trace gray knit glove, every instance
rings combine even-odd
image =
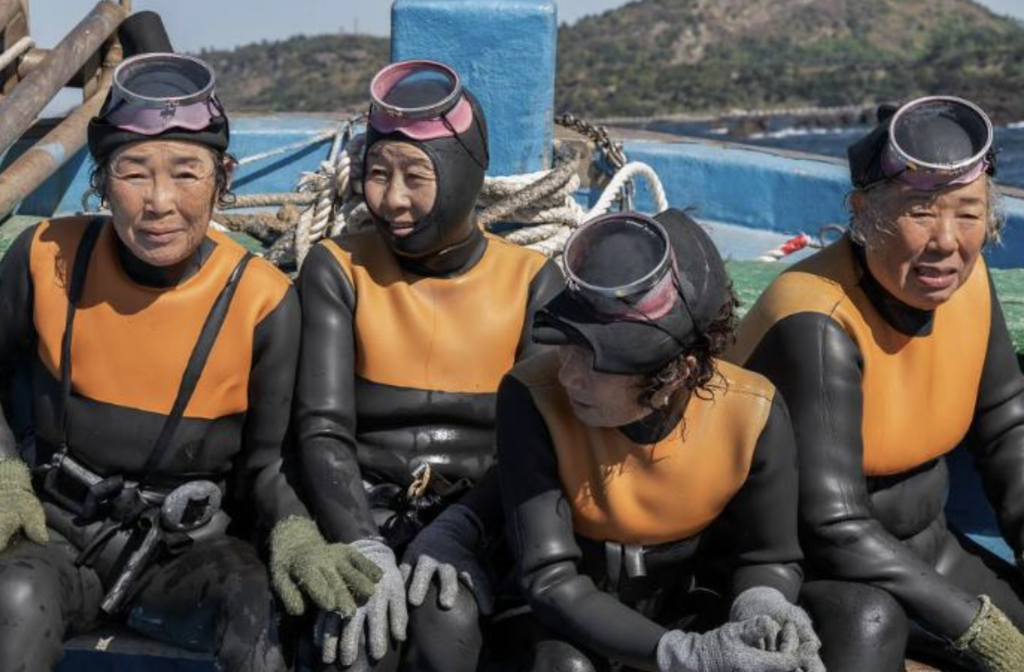
[[[974,621],[966,632],[953,642],[954,647],[959,651],[971,653],[981,664],[982,669],[986,672],[1019,672],[1024,669],[1024,637],[1009,620],[1004,613],[993,604],[988,596],[980,595],[982,605]]]
[[[275,524],[270,536],[270,569],[273,585],[289,614],[300,615],[305,611],[304,594],[311,598],[317,607],[350,615],[356,611],[357,604],[366,601],[375,591],[374,583],[381,577],[381,570],[352,546],[340,543],[328,544],[321,535],[315,523],[308,518],[293,516]]]
[[[352,542],[352,546],[382,569],[383,574],[372,597],[349,618],[345,621],[337,613],[323,612],[318,620],[314,635],[321,649],[323,663],[332,664],[336,661],[343,667],[351,666],[357,660],[360,648],[365,638],[370,660],[377,661],[384,657],[389,647],[389,638],[399,642],[405,641],[408,621],[405,586],[402,575],[397,566],[393,551],[380,539],[368,538]]]
[[[801,662],[795,636],[782,636],[782,629],[771,617],[760,616],[740,622],[730,622],[714,630],[701,634],[672,630],[662,635],[657,648],[657,661],[660,672],[794,672],[800,669]],[[771,642],[782,642],[782,651],[766,650]]]
[[[774,588],[766,586],[760,586],[743,591],[734,601],[730,613],[730,621],[741,621],[763,615],[771,617],[776,623],[782,626],[785,635],[787,624],[791,624],[795,630],[798,643],[798,651],[802,657],[801,666],[802,672],[825,672],[825,667],[819,656],[821,642],[815,631],[810,617],[805,610],[789,602],[781,592]],[[783,644],[776,644],[775,649],[783,648]]]
[[[408,584],[408,601],[413,607],[422,605],[434,577],[437,576],[439,586],[438,601],[442,609],[453,608],[458,593],[460,581],[468,588],[475,599],[480,613],[485,616],[493,613],[493,595],[489,579],[478,558],[478,550],[483,534],[483,526],[476,514],[465,505],[455,504],[448,507],[410,543],[404,555],[400,569]]]
[[[0,552],[7,549],[13,536],[21,530],[29,540],[45,545],[48,541],[45,514],[41,504],[32,487],[30,472],[26,464],[17,458],[0,459]]]

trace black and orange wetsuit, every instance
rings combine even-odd
[[[136,258],[120,241],[109,222],[103,225],[90,258],[85,282],[75,317],[71,345],[71,394],[67,410],[66,436],[71,456],[97,474],[137,481],[177,394],[186,364],[213,303],[246,251],[223,234],[211,231],[181,274],[173,276]],[[222,486],[228,511],[255,513],[266,528],[287,515],[309,516],[283,472],[282,448],[287,429],[299,346],[300,306],[289,280],[268,263],[255,258],[244,270],[219,335],[162,464],[148,482],[153,489],[166,491],[186,482],[205,478]],[[21,234],[0,264],[0,370],[5,384],[16,367],[30,367],[35,455],[24,456],[33,465],[43,465],[61,444],[61,346],[67,317],[69,276],[89,218],[65,218],[41,223]],[[259,628],[273,627],[267,572],[251,547],[230,537],[220,537],[170,562],[187,562],[189,580],[180,571],[168,581],[156,571],[141,592],[129,623],[158,637],[190,642],[193,648],[221,647],[222,661],[252,670],[277,663],[267,651],[277,646]],[[42,495],[54,541],[45,548],[23,543],[0,556],[0,561],[50,553],[36,578],[25,576],[25,584],[52,583],[53,590],[73,592],[55,596],[63,608],[53,609],[46,628],[27,622],[0,627],[0,641],[19,633],[38,645],[39,656],[59,656],[62,636],[95,622],[102,591],[68,588],[97,579],[108,587],[124,538],[115,538],[93,563],[96,573],[87,576],[68,559],[89,542],[104,521],[84,522]],[[247,617],[224,623],[224,642],[199,642],[179,630],[196,625],[158,618],[147,627],[147,613],[165,614],[180,599],[183,604],[201,604],[200,591],[214,590],[207,604],[218,610],[246,598]],[[210,572],[234,573],[238,581],[212,588]],[[18,653],[34,649],[29,642],[19,640]],[[4,589],[20,590],[20,584],[5,582]]]
[[[394,255],[376,228],[325,241],[314,248],[304,262],[299,283],[304,315],[296,410],[304,476],[310,503],[326,536],[332,541],[348,541],[378,534],[367,503],[363,482],[409,485],[414,461],[425,461],[447,478],[480,480],[494,463],[493,433],[495,396],[500,379],[517,361],[534,351],[530,337],[533,312],[563,287],[560,270],[544,257],[478,230],[454,251],[429,258],[420,264]],[[500,529],[500,501],[494,489],[487,486],[466,501],[488,529]]]
[[[730,359],[768,376],[789,402],[799,450],[803,544],[815,577],[864,583],[887,591],[913,616],[942,637],[955,638],[966,630],[977,612],[976,594],[987,593],[1022,626],[1024,605],[1007,584],[960,547],[966,542],[948,533],[943,514],[949,483],[944,456],[966,440],[983,477],[987,494],[997,512],[1004,537],[1019,556],[1024,547],[1024,382],[984,260],[979,260],[965,285],[935,311],[919,311],[897,301],[867,272],[862,250],[845,238],[780,274],[743,320]],[[878,670],[866,653],[852,669]]]
[[[524,589],[534,614],[545,626],[585,650],[644,669],[657,669],[656,649],[669,621],[698,609],[690,599],[690,579],[696,577],[731,597],[754,586],[772,586],[794,601],[801,587],[796,521],[796,474],[793,440],[785,404],[767,379],[721,361],[711,397],[693,395],[680,416],[654,415],[622,428],[591,428],[578,421],[557,378],[558,358],[552,351],[518,365],[502,383],[498,399],[497,440],[502,494]]]

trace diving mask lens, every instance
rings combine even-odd
[[[396,62],[382,69],[371,82],[371,99],[370,124],[382,133],[400,132],[414,139],[423,140],[463,133],[470,127],[473,118],[472,107],[463,93],[461,79],[455,71],[442,63],[426,60]]]
[[[563,259],[568,286],[575,296],[599,314],[613,320],[654,321],[666,315],[681,297],[675,279],[675,259],[667,232],[657,220],[638,213],[614,213],[597,218],[581,226],[567,241]]]
[[[216,119],[225,115],[214,93],[215,75],[211,67],[202,60],[188,56],[168,53],[140,54],[125,60],[115,69],[109,111],[106,116],[110,122],[120,128],[144,135],[156,135],[173,127],[196,131],[206,128]]]
[[[888,141],[882,153],[882,170],[887,179],[896,179],[918,190],[932,190],[953,184],[967,184],[992,169],[993,124],[983,110],[969,101],[957,97],[934,96],[917,99],[902,106],[894,115],[891,122]]]

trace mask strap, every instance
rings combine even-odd
[[[477,166],[486,172],[487,166],[481,162],[460,137],[449,120],[446,113],[442,113],[441,118],[443,124],[452,134],[455,139]],[[483,145],[485,149],[485,159],[489,164],[489,158],[486,141]],[[474,122],[478,127],[478,132],[482,135],[482,129],[479,129],[479,124],[475,119]]]

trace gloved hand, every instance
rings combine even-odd
[[[760,586],[743,591],[734,601],[730,613],[730,621],[742,621],[763,615],[771,618],[785,629],[786,625],[790,623],[794,627],[798,643],[798,650],[802,657],[801,668],[802,672],[825,672],[825,668],[818,653],[821,647],[821,642],[814,629],[811,619],[805,610],[789,602],[781,592],[774,588],[766,586]],[[774,647],[778,649],[783,648],[781,644]]]
[[[33,491],[29,469],[25,463],[15,458],[0,459],[0,552],[7,549],[13,536],[22,530],[27,538],[39,544],[46,544],[48,540],[45,514],[40,501]]]
[[[352,546],[371,560],[383,570],[383,577],[378,584],[376,591],[366,604],[357,608],[354,614],[345,621],[342,628],[342,618],[338,613],[322,612],[313,635],[321,648],[323,663],[332,664],[336,661],[343,667],[351,666],[357,659],[365,628],[367,646],[370,659],[376,661],[384,657],[389,647],[389,636],[399,642],[405,641],[408,618],[406,603],[405,585],[391,549],[379,539],[368,538],[353,542]]]
[[[301,615],[305,610],[303,592],[320,608],[349,616],[356,612],[357,603],[363,603],[374,594],[375,584],[382,576],[382,570],[353,548],[344,544],[328,544],[321,535],[314,522],[307,518],[292,516],[275,524],[270,536],[270,566],[272,582],[288,613],[292,615]]]
[[[455,605],[460,579],[475,597],[480,614],[487,616],[493,612],[493,596],[489,579],[476,554],[483,535],[483,526],[474,512],[464,505],[454,504],[447,508],[410,543],[404,555],[400,569],[403,577],[408,583],[408,600],[411,605],[419,607],[423,603],[433,578],[437,575],[439,586],[438,602],[442,609],[450,609]]]
[[[657,648],[658,669],[662,672],[734,672],[740,670],[747,672],[795,672],[800,669],[801,662],[795,636],[780,636],[782,629],[771,617],[759,616],[745,621],[727,623],[714,630],[701,634],[672,630],[662,636]],[[783,642],[782,650],[777,651],[765,650],[771,642]]]
[[[982,595],[980,599],[982,604],[978,614],[967,631],[952,643],[958,651],[968,651],[976,657],[986,672],[1018,672],[1024,669],[1024,636],[1009,620],[1004,613],[993,604],[988,596]]]

